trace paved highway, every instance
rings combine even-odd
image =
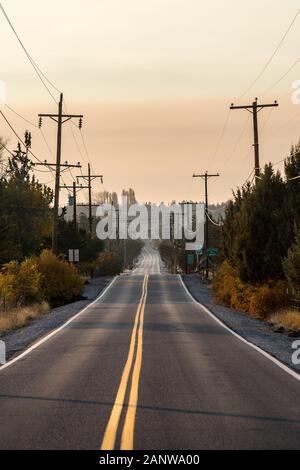
[[[153,274],[161,274],[164,270],[163,264],[159,255],[158,251],[154,249],[149,245],[148,245],[143,248],[140,256],[139,257],[136,265],[132,271],[133,274],[146,274],[144,273]]]
[[[194,302],[183,287],[179,276],[147,274],[142,275],[120,276],[100,299],[96,301],[58,332],[19,360],[0,371],[0,449],[247,449],[287,449],[300,447],[300,403],[299,381],[258,352],[227,331]]]

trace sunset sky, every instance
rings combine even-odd
[[[95,182],[94,193],[103,189],[120,192],[122,188],[134,187],[140,201],[199,200],[203,198],[203,183],[192,178],[193,172],[220,171],[220,178],[210,182],[210,202],[221,202],[229,198],[232,190],[244,182],[253,168],[252,129],[251,115],[245,111],[228,111],[230,104],[250,104],[257,95],[262,102],[279,101],[279,108],[262,110],[259,116],[261,152],[261,164],[278,161],[286,156],[292,143],[300,139],[300,107],[291,102],[292,83],[300,78],[299,44],[300,14],[273,59],[253,88],[240,98],[270,58],[300,6],[299,0],[241,0],[213,0],[209,2],[198,0],[68,0],[37,1],[3,0],[3,5],[27,49],[45,74],[65,96],[68,112],[84,114],[83,132],[94,171],[104,174],[104,185]],[[37,113],[56,112],[55,105],[39,80],[4,17],[0,14],[1,71],[0,77],[6,84],[8,105],[36,124]],[[75,144],[69,125],[64,124],[62,161],[88,163],[79,131],[74,127],[74,132],[81,154]],[[2,105],[2,110],[20,134],[27,128],[33,132],[33,150],[41,159],[53,160],[37,128],[32,128]],[[56,145],[55,124],[44,118],[43,130],[53,152]],[[17,142],[2,119],[0,135],[9,139],[8,148],[14,149]],[[40,173],[40,181],[49,182],[52,175]],[[70,184],[73,178],[67,173],[63,179]],[[66,190],[60,195],[63,203],[66,199]],[[227,119],[227,125],[221,140],[220,135]],[[279,82],[279,79],[291,68],[290,72]],[[56,99],[58,92],[51,89]]]

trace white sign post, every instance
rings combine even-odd
[[[74,251],[73,249],[69,249],[68,252],[68,258],[70,263],[73,263],[74,261]]]
[[[79,249],[69,249],[68,252],[68,259],[70,263],[78,263],[80,258],[79,255]]]

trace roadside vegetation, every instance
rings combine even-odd
[[[300,312],[290,309],[284,309],[281,311],[279,311],[271,315],[268,320],[269,322],[270,323],[278,328],[281,328],[287,330],[291,330],[300,332]]]
[[[66,304],[80,298],[85,284],[90,277],[112,275],[121,273],[124,265],[131,267],[142,249],[143,242],[139,240],[128,240],[125,247],[118,241],[105,242],[89,233],[88,227],[76,227],[73,221],[69,222],[64,219],[65,210],[63,210],[58,222],[58,256],[54,255],[51,250],[52,219],[53,211],[51,205],[53,201],[53,191],[46,185],[39,183],[34,174],[35,167],[28,156],[31,143],[31,135],[26,130],[24,138],[25,145],[24,152],[18,143],[17,150],[5,161],[3,157],[4,140],[0,138],[0,306],[0,334],[23,326],[47,312],[51,308]],[[80,249],[80,262],[75,265],[68,262],[68,252],[70,248]],[[128,196],[131,203],[135,200],[134,190],[130,189],[122,193]],[[106,192],[103,196],[118,204],[117,195]]]
[[[71,301],[77,298],[82,293],[84,281],[77,271],[75,267],[53,255],[50,250],[44,250],[39,257],[26,258],[23,262],[14,261],[4,264],[0,273],[0,333],[26,325],[31,320],[37,318],[47,312],[50,307],[58,306]]]
[[[255,185],[247,183],[233,194],[233,198],[228,204],[222,229],[223,254],[225,259],[219,268],[213,286],[216,300],[235,309],[246,311],[252,316],[270,321],[285,328],[299,328],[300,320],[300,312],[296,310],[291,311],[288,307],[291,297],[299,302],[300,281],[300,178],[296,178],[300,175],[300,144],[291,149],[290,156],[286,158],[284,168],[285,178],[269,164],[265,167]]]
[[[49,312],[49,304],[46,302],[40,302],[42,303],[33,304],[28,306],[13,308],[8,311],[0,310],[0,333],[6,333],[13,330],[23,327],[30,323],[31,321],[36,319]]]

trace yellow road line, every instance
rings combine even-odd
[[[146,282],[145,290],[145,294],[141,309],[140,320],[138,334],[138,341],[136,357],[135,363],[132,376],[132,381],[128,405],[125,421],[122,433],[121,442],[121,450],[133,450],[134,438],[134,434],[135,420],[137,407],[138,397],[139,379],[141,370],[142,362],[143,338],[144,313],[147,295],[147,284]]]
[[[116,436],[119,423],[120,417],[124,403],[125,396],[129,378],[130,372],[132,366],[134,355],[136,337],[137,329],[139,322],[140,314],[145,296],[147,280],[148,280],[148,276],[145,274],[143,282],[142,293],[135,317],[134,326],[132,331],[129,350],[127,359],[122,375],[120,383],[114,404],[105,432],[101,447],[101,450],[113,450],[115,445]]]

